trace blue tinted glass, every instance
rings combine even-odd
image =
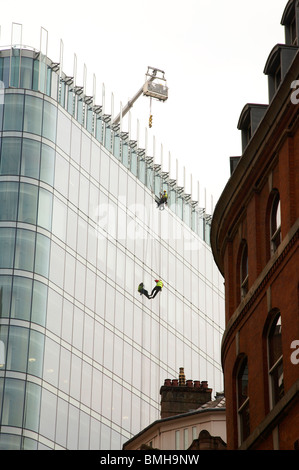
[[[114,134],[113,151],[114,156],[119,160],[121,159],[120,152],[120,136],[118,134]]]
[[[39,178],[40,162],[41,143],[37,141],[29,139],[23,139],[22,149],[21,170],[21,175],[37,179]]]
[[[37,225],[42,227],[50,231],[51,231],[52,223],[52,215],[53,197],[52,193],[42,188],[39,189],[38,212],[38,216]]]
[[[32,310],[31,321],[44,326],[45,324],[47,305],[47,293],[48,289],[46,285],[41,283],[37,281],[34,281],[33,286],[32,306]]]
[[[136,177],[137,175],[137,154],[135,150],[131,150],[130,155],[130,159],[131,171]]]
[[[20,186],[19,209],[18,212],[18,221],[23,222],[30,224],[36,224],[37,216],[37,209],[38,191],[38,187],[33,185],[21,183]]]
[[[10,86],[18,88],[19,86],[19,81],[20,61],[20,49],[11,48],[12,53],[11,60],[10,80]]]
[[[37,58],[35,61],[34,59],[33,70],[33,90],[38,91],[39,73],[39,61]]]
[[[17,216],[18,194],[18,183],[12,182],[0,182],[0,220],[15,221]]]
[[[42,145],[41,160],[40,177],[41,181],[45,182],[52,186],[53,186],[54,180],[55,157],[55,150],[47,145],[43,144]]]
[[[141,158],[139,162],[139,176],[138,174],[140,181],[144,184],[146,184],[146,165],[145,160]]]
[[[41,135],[42,113],[43,101],[35,96],[25,95],[25,101],[24,124],[24,131],[29,132],[36,134]]]
[[[50,245],[50,239],[38,233],[37,236],[36,243],[35,266],[35,272],[45,277],[49,277],[49,267]]]
[[[0,228],[0,265],[1,269],[8,268],[12,268],[13,266],[15,239],[15,230],[10,228]]]
[[[33,270],[34,260],[35,238],[35,232],[27,230],[17,230],[16,240],[15,261],[14,265],[16,269],[26,270],[32,272]]]
[[[43,126],[42,135],[47,138],[53,142],[55,142],[56,138],[56,134],[57,114],[57,107],[45,100],[44,103],[43,122]]]
[[[74,115],[74,95],[73,90],[70,89],[68,92],[68,96],[67,111],[72,115]]]
[[[83,109],[84,105],[82,100],[81,99],[77,99],[77,119],[80,124],[83,124]]]
[[[11,298],[12,288],[12,277],[10,276],[0,276],[0,296],[1,300],[0,305],[0,317],[9,317],[10,313]]]
[[[31,330],[30,333],[29,343],[28,366],[28,373],[37,376],[41,377],[42,373],[43,358],[44,348],[44,336],[43,334],[33,330]]]
[[[87,112],[86,121],[86,128],[91,134],[93,131],[93,112],[91,108],[88,108]]]
[[[129,166],[129,150],[128,145],[127,143],[123,143],[122,148],[122,161],[124,165],[128,168]]]
[[[31,302],[32,294],[32,279],[22,277],[14,276],[13,281],[13,285],[11,305],[11,318],[20,319],[30,321]]]
[[[96,139],[100,142],[102,143],[102,121],[100,117],[99,116],[96,120]]]
[[[22,57],[21,60],[21,70],[20,83],[20,87],[23,88],[32,89],[33,73],[33,60],[32,58]]]
[[[40,386],[30,382],[27,382],[26,387],[26,393],[24,413],[24,428],[28,429],[35,432],[38,432],[39,420],[40,412],[41,390],[42,390]],[[26,448],[24,444],[24,449],[35,449],[34,442],[33,440],[30,444],[28,439]],[[31,365],[35,365],[34,357],[30,355],[30,350],[28,359],[29,361],[29,370]],[[40,374],[35,374],[31,372],[27,371],[32,375],[36,375],[40,376]],[[36,335],[36,332],[31,332],[31,335],[34,334]],[[30,348],[32,340],[30,336]]]
[[[5,88],[7,88],[9,87],[9,83],[10,61],[10,57],[5,57],[3,61],[3,66],[2,81],[4,82]]]
[[[3,398],[3,409],[7,410],[2,415],[2,419],[1,421],[2,425],[14,426],[22,428],[23,415],[24,403],[25,385],[25,381],[23,380],[7,378],[5,381],[4,393]]]
[[[62,80],[60,80],[59,98],[59,104],[63,107],[65,107],[65,103],[66,89],[67,88],[66,83]]]
[[[6,138],[2,138],[1,154],[0,159],[0,175],[19,175],[20,169],[21,144],[21,139],[17,138],[4,137]]]
[[[104,144],[107,150],[111,151],[111,144],[112,132],[110,126],[106,124],[105,129],[105,140]]]
[[[6,131],[12,130],[17,131],[21,131],[23,126],[23,113],[24,99],[24,95],[16,94],[6,94],[5,97],[4,115],[3,124],[3,130]]]

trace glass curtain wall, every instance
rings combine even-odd
[[[130,145],[127,135],[121,135],[107,125],[100,113],[94,112],[92,134],[64,108],[75,99],[71,85],[65,82],[59,95],[57,87],[48,86],[51,75],[46,74],[46,90],[57,90],[55,99],[32,90],[18,88],[5,90],[4,102],[0,109],[1,136],[0,171],[0,419],[1,423],[0,448],[120,449],[123,442],[160,417],[160,387],[166,377],[177,377],[179,367],[183,366],[191,379],[207,380],[215,393],[223,388],[220,358],[220,344],[224,326],[222,278],[214,264],[210,248],[185,221],[191,220],[190,213],[183,211],[186,201],[182,198],[179,215],[175,210],[158,211],[153,198],[153,185],[161,182],[151,159]],[[157,278],[164,280],[163,291],[150,301],[137,292],[138,283],[143,282],[150,293]],[[170,202],[177,203],[176,189],[169,186]],[[7,75],[3,62],[8,58],[0,58],[2,78]],[[112,154],[101,142],[111,145]],[[26,82],[30,68],[26,62]],[[57,99],[64,100],[64,107],[58,104]]]

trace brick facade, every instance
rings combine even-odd
[[[299,341],[299,280],[298,276],[299,178],[299,105],[291,102],[292,83],[299,79],[298,26],[294,45],[289,47],[292,57],[259,124],[247,144],[217,204],[213,217],[211,239],[214,258],[225,279],[226,328],[222,343],[222,361],[224,374],[227,417],[227,449],[294,449],[299,438],[299,365],[291,361],[292,341]],[[280,315],[281,321],[281,331],[276,324],[275,334],[280,331],[279,339],[275,336],[275,341],[281,341],[282,357],[271,370],[270,364],[271,327]],[[265,71],[271,79],[280,63],[284,64],[284,51],[282,47],[271,52]],[[299,18],[299,1],[288,1],[282,22],[287,30],[294,12],[294,18]],[[280,241],[277,246],[271,240],[274,224],[275,202],[280,199],[281,224],[276,236]],[[246,291],[242,290],[242,258],[245,245],[248,251],[248,277],[246,281]],[[248,380],[245,393],[240,397],[241,384],[238,380],[241,365],[245,360],[249,371],[242,384]],[[247,105],[246,112],[255,112]],[[279,393],[279,399],[273,397],[274,392]],[[271,379],[277,371],[277,381]],[[250,410],[245,412],[245,404]]]

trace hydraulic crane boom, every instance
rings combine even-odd
[[[153,97],[157,99],[165,101],[168,97],[168,89],[166,85],[155,84],[151,83],[157,78],[166,82],[166,80],[164,77],[165,72],[159,69],[151,67],[148,67],[148,70],[146,76],[149,77],[135,95],[131,98],[123,109],[116,117],[113,121],[111,125],[117,125],[120,121],[121,117],[122,119],[132,107],[138,98],[143,94],[147,96]],[[159,71],[162,75],[161,77],[156,77]]]

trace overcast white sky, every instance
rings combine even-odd
[[[249,102],[268,103],[267,79],[263,72],[267,57],[275,44],[285,42],[284,29],[280,22],[287,0],[122,0],[92,0],[65,2],[54,0],[47,2],[35,0],[16,0],[11,4],[6,3],[1,12],[1,45],[10,44],[12,22],[23,24],[22,43],[39,49],[41,26],[48,31],[48,56],[55,62],[59,62],[60,40],[64,43],[63,71],[69,75],[73,75],[74,53],[77,57],[77,85],[83,85],[83,66],[87,66],[87,93],[92,94],[93,75],[96,75],[96,104],[102,104],[102,83],[106,86],[105,113],[111,113],[111,93],[114,93],[114,115],[118,114],[120,101],[123,105],[142,87],[148,65],[165,70],[170,98],[164,103],[152,101],[153,127],[148,130],[148,154],[153,154],[153,137],[155,137],[155,151],[157,164],[161,159],[161,144],[163,149],[163,167],[167,172],[169,151],[171,155],[171,176],[175,177],[176,159],[179,166],[179,184],[183,185],[183,168],[186,168],[186,191],[190,192],[191,173],[193,184],[193,198],[197,199],[197,182],[200,182],[200,205],[204,206],[204,187],[206,191],[207,211],[210,207],[212,194],[214,207],[229,177],[229,157],[241,155],[241,137],[236,125],[244,105]],[[131,138],[137,139],[137,118],[140,131],[140,147],[144,147],[150,109],[150,100],[142,95],[131,110]],[[128,123],[124,120],[124,131]]]

